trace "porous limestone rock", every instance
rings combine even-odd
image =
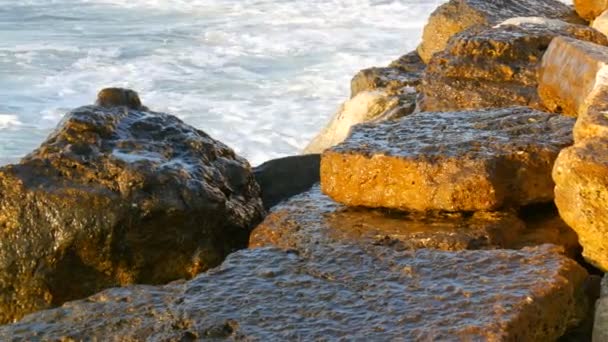
[[[430,210],[465,211],[493,210],[508,206],[516,206],[552,201],[554,184],[551,178],[551,169],[559,151],[572,143],[573,118],[536,111],[525,107],[441,113],[416,113],[395,121],[356,125],[347,140],[323,153],[321,163],[321,180],[322,190],[336,201],[352,206],[379,207],[421,211]]]
[[[608,92],[608,47],[565,37],[556,37],[551,43],[543,58],[539,74],[539,85],[538,92],[544,105],[551,111],[576,116],[586,112],[589,106],[593,105],[602,94]]]
[[[603,12],[608,9],[608,0],[573,0],[573,2],[576,12],[583,18],[590,21],[593,20]]]
[[[429,62],[433,54],[444,50],[450,38],[454,35],[474,26],[493,26],[513,17],[544,17],[552,19],[559,19],[569,22],[582,24],[584,23],[569,6],[560,1],[554,0],[512,0],[508,1],[500,0],[451,0],[437,8],[431,15],[424,29],[422,41],[417,50],[425,63]]]
[[[567,23],[559,20],[532,17],[510,19],[495,27],[483,30],[473,28],[452,37],[445,50],[435,54],[429,63],[420,88],[422,96],[419,105],[421,111],[445,111],[484,108],[496,108],[522,105],[543,110],[543,106],[537,92],[538,82],[537,70],[543,55],[553,38],[557,36],[565,36],[601,44],[608,45],[608,38],[599,32],[587,26]]]
[[[352,126],[364,122],[376,122],[399,118],[412,113],[415,109],[416,97],[417,96],[414,89],[406,87],[401,89],[401,93],[390,93],[384,89],[378,89],[371,91],[360,92],[353,98],[344,103],[330,121],[328,125],[315,137],[303,151],[305,153],[320,153],[327,149],[343,141],[348,135]]]
[[[601,137],[608,137],[608,87],[601,86],[601,91],[597,93],[597,95],[591,97],[589,103],[585,105],[585,108],[583,112],[579,114],[574,129],[574,138],[575,144],[588,138]]]
[[[579,142],[575,146],[562,150],[555,163],[553,175],[556,184],[555,191],[555,202],[564,221],[576,231],[583,249],[583,255],[587,261],[604,271],[608,271],[608,213],[606,209],[608,205],[608,137],[587,138]]]
[[[402,88],[407,87],[415,87],[419,84],[426,66],[415,51],[407,54],[394,61],[387,67],[375,67],[362,70],[354,76],[351,82],[351,98],[364,91],[372,91],[381,88],[389,94],[393,94],[400,93]]]
[[[592,27],[602,33],[608,36],[608,10],[601,12],[603,13],[596,18],[595,18],[591,26]]]
[[[582,288],[587,272],[573,261],[557,253],[548,245],[519,251],[496,250],[447,252],[425,249],[414,251],[397,251],[387,246],[359,246],[334,244],[320,247],[308,254],[267,248],[243,250],[230,255],[222,266],[189,281],[160,287],[140,286],[108,290],[84,300],[67,303],[63,307],[30,315],[17,324],[0,327],[0,340],[134,340],[183,341],[214,339],[271,341],[304,340],[368,340],[445,341],[450,340],[485,341],[554,341],[579,322],[586,306]]]
[[[138,283],[164,283],[178,278],[189,277],[221,263],[225,256],[236,249],[246,246],[251,228],[261,220],[264,212],[258,186],[247,161],[237,155],[228,147],[171,115],[144,110],[135,92],[122,89],[110,89],[101,91],[97,106],[81,107],[67,113],[58,127],[39,148],[28,155],[20,163],[0,168],[0,322],[13,321],[28,313],[60,304],[68,300],[85,297],[108,287]]]
[[[430,248],[444,250],[507,248],[515,244],[518,237],[524,233],[525,229],[524,223],[512,212],[477,212],[471,215],[464,213],[412,213],[360,208],[350,208],[335,202],[321,193],[319,185],[276,206],[263,222],[254,229],[250,238],[250,247],[273,246],[304,251],[333,243],[340,243],[370,245],[376,244],[408,249]]]

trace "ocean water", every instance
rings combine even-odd
[[[324,125],[342,101],[348,98],[350,78],[360,69],[385,64],[416,47],[429,14],[445,0],[44,0],[0,0],[0,164],[14,162],[40,144],[67,111],[78,106],[92,103],[98,90],[110,86],[130,87],[139,92],[143,102],[153,110],[169,112],[229,145],[255,165],[272,158],[298,153]]]

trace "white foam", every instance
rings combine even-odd
[[[19,120],[17,116],[16,115],[8,114],[0,114],[0,129],[7,129],[14,128],[24,125]]]
[[[497,28],[501,26],[510,25],[520,26],[526,24],[537,24],[546,26],[550,28],[560,29],[568,25],[566,22],[556,19],[552,19],[541,17],[517,17],[508,19],[494,27]]]

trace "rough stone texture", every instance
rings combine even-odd
[[[583,255],[587,261],[604,271],[608,271],[608,213],[606,209],[608,205],[608,140],[600,138],[582,140],[574,146],[562,151],[556,160],[553,175],[556,184],[555,193],[555,202],[564,221],[576,231],[583,249]]]
[[[549,114],[522,107],[504,109],[441,113],[416,113],[396,121],[357,125],[346,141],[322,154],[321,166],[321,183],[323,191],[336,201],[352,206],[380,207],[407,210],[431,210],[464,211],[493,210],[507,206],[517,206],[552,200],[554,184],[551,178],[551,169],[559,151],[572,143],[572,130],[574,119],[562,116]]]
[[[401,92],[400,90],[405,87],[414,87],[419,84],[426,66],[415,51],[407,54],[394,61],[387,67],[375,67],[362,70],[354,76],[351,82],[351,98],[364,91],[372,91],[381,88],[389,94],[395,94]]]
[[[431,15],[424,29],[422,41],[417,50],[424,62],[428,63],[434,53],[444,50],[449,39],[454,35],[476,25],[492,26],[514,17],[544,17],[554,19],[559,19],[569,22],[582,24],[584,23],[571,8],[562,2],[554,0],[452,0],[437,8]]]
[[[484,108],[497,108],[521,105],[543,110],[543,106],[537,92],[538,82],[538,68],[543,55],[553,38],[557,36],[567,36],[608,46],[608,38],[599,32],[587,26],[566,23],[562,21],[543,18],[513,18],[495,27],[484,30],[473,28],[452,37],[444,52],[436,53],[429,63],[420,88],[422,96],[419,106],[422,111],[445,111]]]
[[[105,88],[98,92],[97,99],[95,104],[98,106],[110,108],[120,106],[124,106],[136,110],[142,109],[147,111],[147,108],[143,107],[140,99],[138,93],[130,89],[118,88]]]
[[[350,131],[352,126],[364,122],[377,122],[395,119],[411,114],[415,110],[416,102],[416,94],[412,88],[406,87],[401,89],[401,93],[392,94],[383,89],[379,89],[372,91],[366,91],[358,93],[355,97],[345,102],[323,130],[317,135],[303,151],[305,153],[320,153],[329,148],[338,144],[346,139]]]
[[[575,116],[586,112],[589,106],[593,105],[597,98],[608,91],[608,47],[565,37],[557,37],[551,43],[543,58],[540,70],[538,91],[544,105],[551,111]]]
[[[189,277],[219,264],[227,254],[246,245],[250,229],[261,220],[264,212],[258,186],[247,161],[237,156],[230,148],[168,114],[135,110],[121,104],[117,107],[85,106],[67,113],[60,125],[39,148],[24,158],[21,163],[0,168],[0,322],[7,322],[33,311],[50,307],[77,298],[82,298],[108,287],[136,283],[164,283],[178,278]]]
[[[582,288],[587,273],[573,261],[554,252],[550,246],[515,251],[509,250],[446,252],[425,250],[399,252],[383,246],[327,245],[307,255],[265,248],[241,251],[231,255],[221,267],[188,282],[161,287],[139,286],[105,291],[86,300],[69,303],[60,308],[30,315],[18,324],[0,327],[0,340],[111,340],[119,337],[123,340],[163,340],[178,341],[215,338],[234,340],[362,340],[451,341],[461,340],[522,341],[552,341],[562,335],[568,327],[577,324],[586,305]]]
[[[579,114],[574,129],[574,138],[575,144],[588,138],[599,137],[608,137],[608,91],[602,91],[601,93],[593,97],[593,100],[590,106],[588,106],[584,112]]]
[[[590,21],[594,19],[598,16],[603,12],[608,9],[608,0],[573,0],[573,2],[576,12],[583,18]]]
[[[515,214],[507,212],[478,212],[471,215],[460,213],[408,213],[373,209],[349,208],[339,204],[322,194],[318,185],[307,192],[294,197],[275,207],[262,223],[254,229],[250,238],[250,247],[276,246],[283,248],[290,248],[305,251],[320,245],[339,243],[370,245],[375,244],[409,249],[430,248],[445,250],[480,249],[491,248],[504,248],[512,245],[525,230],[524,224]]]
[[[606,11],[605,11],[594,20],[591,26],[592,27],[602,33],[608,36],[608,10]]]
[[[608,273],[604,278],[602,282],[601,294],[600,299],[596,302],[596,306],[594,326],[593,333],[593,342],[599,342],[608,341]]]
[[[309,189],[320,180],[320,154],[311,154],[307,155],[291,156],[268,161],[254,168],[255,181],[260,185],[263,202],[266,210],[280,202]]]

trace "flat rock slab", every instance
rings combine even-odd
[[[513,17],[543,17],[553,19],[559,19],[569,22],[582,24],[584,23],[569,6],[560,1],[554,0],[512,0],[508,1],[500,0],[452,0],[436,9],[431,15],[424,29],[422,42],[418,48],[422,60],[428,63],[434,53],[444,50],[450,38],[454,35],[476,25],[493,26]]]
[[[519,236],[524,234],[525,225],[515,214],[507,212],[479,212],[469,215],[458,213],[407,213],[392,211],[357,208],[350,208],[335,202],[321,193],[319,185],[276,206],[263,222],[254,229],[250,238],[250,247],[273,246],[304,251],[332,243],[342,243],[368,245],[385,245],[400,249],[412,249],[429,248],[447,250],[505,248],[515,243]]]
[[[139,283],[156,284],[189,277],[220,264],[226,255],[236,249],[245,247],[251,230],[265,214],[260,197],[260,191],[248,162],[222,143],[168,114],[149,111],[141,105],[134,91],[110,89],[102,92],[97,106],[80,107],[66,114],[59,126],[40,147],[17,164],[0,168],[0,322],[10,322],[31,312],[59,305],[66,301],[85,297],[109,287]]]
[[[482,108],[496,108],[516,106],[527,106],[542,110],[544,107],[538,95],[538,69],[543,55],[554,37],[563,36],[584,40],[608,46],[608,38],[601,33],[585,25],[570,24],[559,20],[533,17],[510,19],[492,28],[483,29],[473,28],[453,36],[444,51],[435,54],[429,63],[420,88],[423,97],[419,104],[421,111],[447,111]]]
[[[557,37],[551,43],[543,58],[539,74],[539,86],[538,91],[543,103],[549,110],[575,116],[584,114],[590,106],[602,98],[608,91],[608,47],[565,37]]]
[[[112,340],[118,338],[126,340],[192,340],[201,339],[290,340],[347,339],[424,341],[429,340],[453,341],[474,340],[551,341],[562,335],[569,327],[578,322],[586,304],[579,294],[587,272],[573,261],[554,252],[550,246],[515,251],[509,250],[447,252],[424,250],[399,252],[383,246],[370,246],[364,249],[355,245],[326,245],[307,256],[266,248],[240,251],[231,255],[221,267],[187,282],[160,287],[140,286],[108,290],[82,301],[68,303],[60,308],[30,315],[17,324],[0,327],[0,340]]]
[[[553,176],[556,184],[555,193],[555,202],[563,219],[578,233],[580,243],[583,247],[583,255],[587,261],[608,273],[608,213],[606,209],[608,205],[608,139],[597,138],[583,140],[575,145],[562,151],[556,161]]]
[[[376,207],[424,211],[428,210],[467,211],[493,210],[507,206],[519,206],[532,203],[552,201],[554,184],[551,178],[553,163],[561,149],[572,144],[573,118],[549,114],[522,107],[504,109],[439,113],[416,113],[396,121],[356,125],[349,138],[341,144],[324,152],[321,162],[321,183],[323,192],[339,202],[352,206]]]

